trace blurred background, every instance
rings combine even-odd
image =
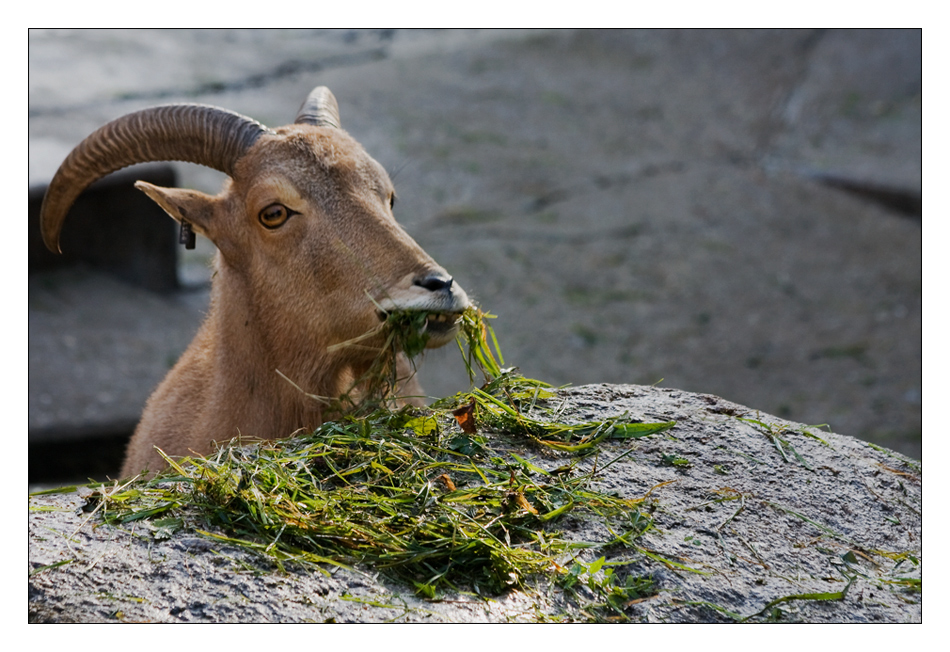
[[[55,260],[43,253],[34,224],[44,187],[71,148],[106,121],[149,105],[183,101],[221,105],[274,127],[288,124],[311,87],[327,84],[339,101],[343,126],[392,174],[400,197],[395,214],[408,231],[490,313],[507,364],[555,385],[605,382],[651,384],[713,394],[792,421],[817,424],[921,458],[921,34],[919,30],[687,31],[177,30],[31,30],[29,37],[29,139],[30,147],[29,410],[31,483],[113,476],[146,398],[191,340],[206,309],[213,246],[200,238],[195,252],[178,248],[173,222],[128,190],[135,177],[216,193],[224,175],[190,164],[136,167],[100,184],[71,215],[64,236],[92,252]],[[457,350],[428,352],[420,374],[432,397],[467,388]]]

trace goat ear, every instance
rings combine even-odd
[[[213,240],[211,233],[212,230],[215,198],[197,191],[185,189],[164,188],[142,181],[136,181],[135,187],[146,194],[174,219],[179,222],[186,221],[197,232]]]

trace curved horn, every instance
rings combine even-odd
[[[318,86],[312,90],[302,105],[295,120],[295,124],[308,124],[321,127],[328,127],[341,128],[341,124],[337,102],[330,90],[324,86]]]
[[[149,108],[120,117],[98,129],[76,146],[63,162],[50,183],[43,201],[40,220],[43,241],[51,251],[60,252],[59,236],[69,208],[82,191],[92,183],[110,173],[133,164],[156,161],[177,160],[201,164],[233,176],[235,163],[263,133],[274,133],[254,120],[233,112],[215,107],[195,104],[178,104]]]

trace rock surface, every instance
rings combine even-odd
[[[552,402],[563,402],[564,420],[586,422],[626,413],[634,421],[678,421],[674,429],[636,441],[631,452],[602,472],[597,488],[629,498],[643,497],[656,526],[637,541],[638,547],[581,552],[577,558],[588,564],[603,553],[612,562],[629,562],[616,571],[652,578],[658,594],[626,604],[616,619],[637,622],[728,622],[747,616],[751,622],[921,622],[921,466],[904,456],[848,437],[771,417],[711,395],[640,386],[600,384],[561,390]],[[566,618],[561,596],[542,581],[536,591],[515,591],[487,600],[471,594],[445,595],[434,601],[417,598],[409,588],[384,582],[372,568],[333,571],[330,575],[296,568],[282,573],[254,555],[185,530],[161,540],[142,522],[120,528],[99,523],[95,514],[82,513],[83,497],[72,493],[29,497],[29,619],[34,622],[381,622],[500,622]],[[604,541],[605,534],[574,518],[558,524],[579,541]],[[528,447],[519,454],[550,470],[564,461]],[[606,442],[598,459],[602,466],[630,449],[630,443]]]

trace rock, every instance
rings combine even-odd
[[[652,580],[656,595],[625,603],[611,618],[639,622],[731,622],[737,620],[795,622],[921,622],[921,463],[856,439],[769,416],[712,395],[641,386],[600,384],[559,390],[552,403],[563,402],[563,420],[581,422],[625,414],[633,421],[677,421],[671,430],[635,441],[605,442],[599,455],[580,462],[579,468],[600,464],[598,490],[632,499],[645,498],[640,510],[651,515],[654,526],[631,546],[576,552],[578,561],[589,565],[603,554],[616,572]],[[515,590],[488,600],[467,592],[430,601],[415,596],[412,588],[387,582],[373,568],[333,569],[327,574],[288,565],[283,573],[261,557],[186,529],[161,539],[142,521],[119,527],[103,524],[96,513],[83,513],[83,493],[32,495],[29,501],[29,618],[31,622],[382,622],[462,622],[585,619],[585,615],[568,609],[561,592],[541,580],[536,590]],[[577,540],[605,542],[607,535],[574,515],[556,525]],[[550,469],[564,462],[528,445],[519,454]]]

